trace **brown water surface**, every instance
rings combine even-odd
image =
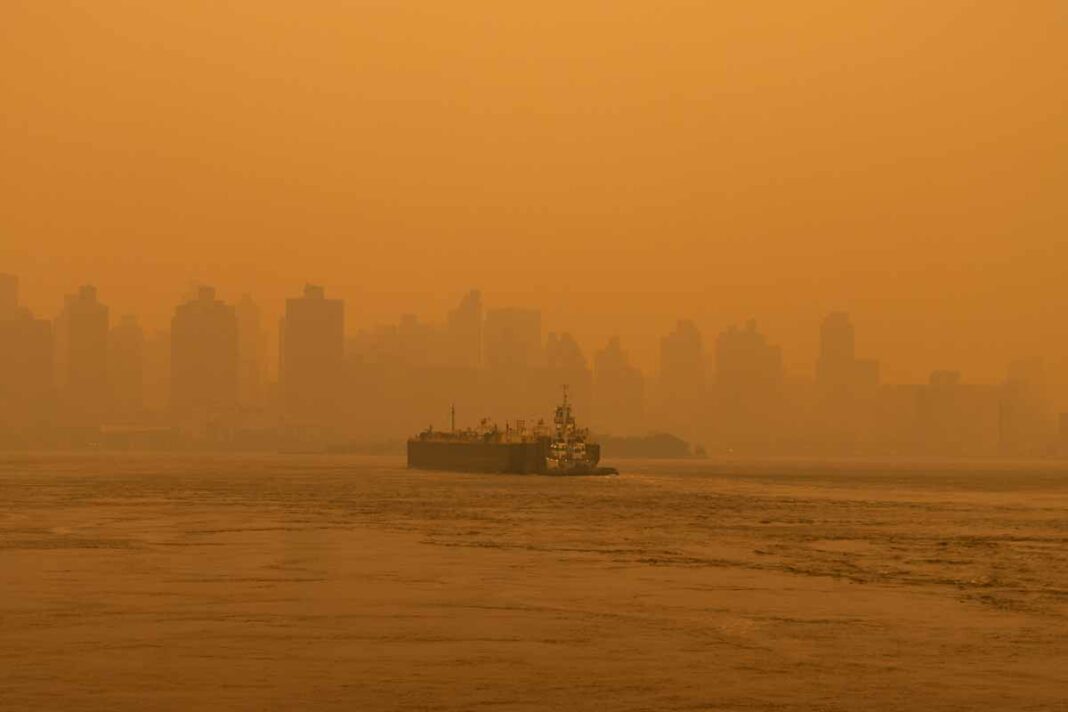
[[[1056,464],[815,462],[628,462],[615,478],[555,478],[412,472],[393,458],[289,456],[9,455],[0,457],[0,709],[672,710],[1068,710],[1068,468]]]

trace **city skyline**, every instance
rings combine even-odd
[[[479,290],[469,290],[433,322],[404,314],[398,322],[346,333],[345,300],[328,295],[324,286],[306,284],[300,297],[289,297],[273,338],[255,297],[245,293],[236,304],[225,301],[214,287],[202,286],[174,307],[170,329],[147,333],[133,315],[115,316],[94,285],[84,285],[65,297],[63,310],[53,319],[38,318],[20,302],[18,277],[0,274],[0,323],[12,347],[0,390],[12,438],[36,426],[91,432],[100,427],[173,427],[182,438],[241,447],[238,432],[261,433],[245,444],[262,447],[273,438],[282,447],[339,447],[341,443],[400,438],[416,424],[435,419],[459,402],[467,418],[535,419],[549,411],[553,393],[562,383],[570,386],[575,404],[601,434],[624,437],[667,432],[714,451],[1037,455],[1061,453],[1068,446],[1063,385],[1065,373],[1040,357],[1011,361],[997,381],[982,383],[950,365],[936,365],[922,381],[900,382],[884,377],[884,364],[846,311],[826,313],[817,329],[819,348],[812,370],[794,373],[784,365],[784,348],[752,318],[706,336],[692,320],[680,319],[660,339],[659,361],[652,370],[637,366],[628,343],[615,334],[588,352],[575,335],[544,321],[541,310],[488,303]],[[277,368],[266,367],[274,350]]]
[[[436,331],[448,331],[452,320],[474,294],[478,300],[478,321],[490,318],[491,341],[494,313],[528,314],[537,322],[530,327],[543,339],[538,349],[547,348],[546,337],[552,334],[568,334],[587,360],[612,338],[626,339],[629,352],[653,355],[635,364],[647,377],[657,377],[665,358],[665,341],[678,338],[680,329],[693,329],[693,339],[709,341],[702,347],[708,354],[706,369],[713,359],[715,335],[744,327],[750,322],[765,326],[765,320],[748,312],[716,324],[704,324],[684,315],[662,315],[663,331],[646,341],[618,331],[608,333],[600,342],[594,342],[597,336],[562,327],[545,316],[545,310],[535,303],[509,303],[498,300],[487,308],[485,291],[479,288],[460,289],[453,293],[436,295],[434,302],[446,304],[440,311],[429,307],[419,311],[396,312],[393,320],[355,321],[346,315],[354,306],[331,285],[332,301],[344,305],[339,323],[347,351],[353,342],[366,335],[407,323]],[[257,326],[266,342],[259,347],[271,369],[260,375],[279,379],[280,361],[278,348],[264,348],[267,342],[278,343],[282,336],[285,315],[294,299],[291,293],[282,298],[276,310],[267,311],[255,294],[199,282],[193,282],[177,296],[164,320],[147,321],[135,310],[115,308],[113,302],[107,301],[104,312],[109,328],[120,324],[135,325],[146,334],[170,331],[176,305],[194,300],[208,289],[226,304],[254,309]],[[820,378],[821,354],[826,347],[828,323],[843,318],[847,324],[850,353],[855,353],[856,312],[840,305],[818,314],[814,313],[802,324],[812,333],[805,341],[808,353],[798,356],[795,348],[787,348],[783,339],[763,328],[781,349],[784,375]],[[879,380],[893,382],[925,380],[930,373],[942,369],[963,371],[970,380],[983,383],[1001,381],[1013,363],[1039,359],[1054,372],[1068,365],[1068,354],[1029,352],[1021,349],[992,372],[977,376],[955,364],[936,360],[921,368],[917,379],[901,378],[902,369],[896,368],[890,359],[858,359],[858,364],[877,370]],[[62,305],[53,315],[28,303],[24,297],[25,283],[21,275],[0,273],[3,281],[0,303],[0,319],[12,294],[19,308],[40,319],[60,321],[73,300],[101,300],[100,286],[93,282],[86,282],[62,295]],[[869,326],[863,333],[865,351],[875,352],[878,330]],[[320,282],[304,282],[305,298],[309,289],[316,295],[324,289]],[[480,341],[488,337],[480,330],[476,338]]]
[[[538,310],[551,330],[571,333],[587,356],[617,335],[626,341],[634,362],[649,376],[658,372],[661,355],[661,340],[680,320],[694,323],[706,339],[733,325],[756,319],[783,349],[783,362],[788,374],[806,375],[818,368],[820,323],[827,314],[846,312],[857,322],[870,324],[864,335],[866,350],[890,355],[879,359],[883,379],[902,383],[926,380],[932,370],[949,368],[962,371],[969,380],[982,383],[1000,382],[1011,362],[1041,357],[1053,371],[1068,371],[1068,343],[1063,349],[1056,346],[1060,330],[1038,332],[1053,337],[1046,345],[1032,339],[988,339],[984,348],[964,347],[954,339],[956,330],[972,328],[978,317],[958,321],[935,319],[914,323],[915,333],[899,332],[895,338],[874,319],[865,318],[871,308],[862,303],[832,302],[819,312],[814,308],[797,320],[785,320],[781,313],[742,308],[730,314],[716,308],[717,316],[708,315],[713,306],[690,299],[677,311],[665,310],[652,315],[647,307],[637,310],[644,324],[655,326],[660,331],[634,330],[625,314],[587,331],[576,328],[576,310],[563,308],[562,301],[573,296],[568,289],[538,291],[535,295],[513,289],[490,292],[480,287],[478,291],[493,298],[499,308]],[[117,303],[108,284],[102,285],[114,318],[134,316],[146,334],[169,329],[174,304],[192,297],[202,285],[212,285],[226,302],[237,305],[245,297],[252,297],[261,313],[265,332],[273,344],[278,338],[277,324],[284,315],[286,302],[292,295],[293,284],[328,284],[332,295],[346,303],[344,326],[345,339],[414,317],[421,324],[441,326],[469,285],[427,295],[421,304],[412,297],[404,301],[414,309],[383,309],[396,295],[363,293],[359,288],[314,280],[304,282],[278,279],[277,296],[266,296],[224,283],[190,280],[175,288],[159,285],[160,292],[174,295],[169,307],[150,305],[127,294],[125,302]],[[64,295],[73,288],[67,284],[55,294],[42,294],[39,288],[29,290],[36,298],[26,297],[27,279],[19,274],[19,288],[22,306],[41,316],[62,312]],[[276,378],[278,367],[277,349],[268,349],[263,365]],[[75,282],[101,288],[99,282]],[[353,303],[353,292],[361,301]]]

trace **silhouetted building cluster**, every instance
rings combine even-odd
[[[239,387],[239,346],[237,313],[235,307],[216,298],[215,290],[210,287],[200,287],[195,297],[177,307],[171,322],[171,377],[170,408],[177,421],[194,424],[225,426],[237,412]]]
[[[682,319],[660,341],[658,373],[650,380],[633,364],[620,338],[612,336],[588,359],[572,334],[544,330],[540,311],[526,308],[485,308],[479,291],[470,291],[436,324],[406,314],[395,324],[365,329],[346,339],[344,304],[313,284],[286,302],[279,325],[277,378],[267,376],[268,346],[260,307],[247,295],[230,305],[205,286],[175,308],[169,330],[146,333],[132,315],[114,319],[92,285],[68,295],[54,320],[38,318],[20,303],[18,279],[0,273],[0,445],[11,447],[194,447],[320,450],[396,442],[431,423],[444,424],[454,404],[463,423],[490,417],[506,428],[511,417],[530,422],[549,414],[565,383],[579,412],[606,439],[639,452],[682,453],[686,441],[702,444],[707,453],[1068,456],[1068,413],[1057,413],[1041,361],[1012,363],[1002,383],[970,384],[955,370],[935,370],[924,384],[882,384],[878,361],[857,356],[855,327],[846,313],[829,313],[819,326],[819,349],[813,374],[793,377],[784,371],[782,352],[751,322],[725,329],[707,346],[695,323]]]
[[[67,296],[61,313],[54,322],[58,382],[63,414],[70,425],[91,426],[99,422],[107,411],[109,396],[108,361],[109,309],[98,301],[96,290],[93,286],[82,286],[78,292]]]
[[[842,312],[833,312],[824,319],[820,328],[820,346],[815,375],[815,398],[811,415],[813,427],[810,436],[815,443],[823,443],[825,447],[847,447],[851,449],[861,449],[871,446],[875,435],[874,422],[880,377],[878,361],[857,358],[855,350],[855,334],[853,325],[848,315]]]

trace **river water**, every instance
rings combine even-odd
[[[128,710],[1068,710],[1068,465],[1044,463],[918,463],[765,461],[614,462],[625,474],[595,479],[409,472],[399,459],[339,456],[6,455],[0,455],[0,710]]]

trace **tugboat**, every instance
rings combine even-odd
[[[549,442],[546,460],[546,474],[567,475],[619,474],[614,468],[598,467],[600,456],[600,444],[591,441],[588,429],[578,428],[567,395],[567,386],[563,390],[563,402],[555,409],[553,436]]]
[[[563,401],[556,409],[551,434],[542,420],[531,430],[518,420],[515,428],[509,427],[502,431],[485,419],[477,429],[455,430],[455,407],[452,411],[452,429],[447,432],[434,431],[431,427],[407,441],[407,463],[410,468],[472,472],[558,475],[613,475],[619,473],[615,468],[599,467],[600,446],[591,440],[587,429],[577,427],[565,385]]]

